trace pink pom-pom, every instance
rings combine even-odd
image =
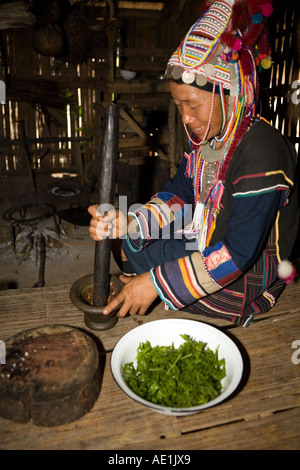
[[[273,13],[273,7],[271,3],[265,3],[267,4],[263,4],[261,8],[261,11],[264,17],[268,17],[272,15]]]
[[[236,38],[233,44],[232,49],[238,51],[242,49],[243,43],[241,39],[237,38],[237,40]]]

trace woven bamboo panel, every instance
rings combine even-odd
[[[270,19],[269,26],[273,65],[271,69],[268,73],[263,73],[261,81],[268,98],[270,109],[265,110],[271,123],[283,133],[296,147],[299,151],[299,131],[300,123],[299,98],[295,92],[300,84],[300,10],[299,3],[292,0],[288,0],[284,2],[277,0],[273,0],[274,13]]]

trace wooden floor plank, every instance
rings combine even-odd
[[[126,449],[130,450],[147,449],[191,449],[300,449],[300,364],[292,362],[293,342],[300,339],[300,285],[296,283],[288,287],[272,311],[256,320],[247,328],[235,327],[227,322],[194,316],[186,312],[172,312],[164,310],[162,304],[158,305],[150,315],[143,317],[131,317],[120,319],[113,329],[102,332],[90,332],[106,352],[106,361],[101,392],[93,409],[78,421],[54,428],[37,427],[31,423],[19,424],[0,418],[0,449],[111,449]],[[178,318],[190,318],[209,323],[219,327],[237,342],[244,356],[245,376],[239,393],[227,401],[196,415],[177,418],[163,415],[147,409],[124,395],[115,382],[110,372],[110,352],[121,337],[128,331],[146,322],[162,318],[170,318],[171,315]],[[41,326],[46,323],[62,323],[88,330],[84,322],[83,313],[73,306],[69,298],[69,286],[36,289],[26,289],[0,292],[0,339],[4,340],[25,329]]]
[[[299,409],[291,409],[280,413],[265,417],[258,418],[253,421],[232,421],[220,426],[209,428],[204,428],[198,432],[185,433],[177,438],[174,438],[168,443],[158,439],[149,443],[150,447],[157,449],[212,450],[299,450],[300,444],[299,438],[300,430]]]

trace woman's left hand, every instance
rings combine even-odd
[[[123,304],[117,314],[117,317],[123,317],[128,313],[131,315],[139,314],[140,315],[144,315],[148,309],[158,296],[157,292],[152,282],[149,271],[133,277],[121,275],[120,279],[125,285],[117,296],[108,305],[102,312],[104,315],[109,313],[115,309],[118,305]]]

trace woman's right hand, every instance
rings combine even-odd
[[[99,206],[97,205],[93,205],[88,208],[88,212],[92,215],[89,228],[90,236],[93,240],[98,241],[108,238],[112,239],[116,239],[122,236],[127,234],[129,225],[131,221],[131,217],[127,217],[122,211],[114,209],[107,211],[102,216],[98,210]]]

